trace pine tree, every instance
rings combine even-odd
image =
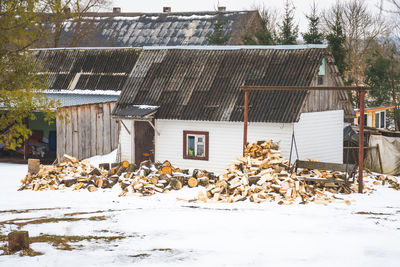
[[[347,67],[346,58],[347,52],[344,45],[346,40],[346,38],[343,32],[342,19],[341,6],[337,5],[332,8],[333,16],[332,21],[327,22],[328,29],[328,33],[326,36],[331,51],[335,60],[335,62],[338,68],[340,73],[343,75]]]
[[[395,106],[394,113],[395,130],[400,130],[400,111],[398,107],[400,102],[399,96],[400,90],[400,62],[399,58],[400,52],[396,45],[396,44],[387,41],[382,44],[377,45],[371,56],[367,61],[367,67],[365,71],[366,83],[371,86],[370,94],[373,100],[370,104],[373,106],[387,105],[391,105]]]
[[[319,30],[320,19],[317,13],[317,8],[315,2],[314,2],[311,8],[311,12],[308,16],[307,14],[306,17],[309,21],[309,23],[308,32],[302,34],[304,40],[306,44],[322,44],[323,42],[323,35]]]
[[[276,13],[272,10],[268,9],[262,6],[257,9],[259,9],[259,13],[261,17],[261,26],[251,33],[247,33],[242,36],[242,40],[243,44],[248,45],[274,45],[276,42]]]
[[[278,43],[282,45],[286,45],[297,44],[296,40],[298,36],[298,25],[295,25],[294,20],[294,12],[295,8],[289,4],[289,0],[285,0],[285,11],[282,23],[279,28],[280,28],[279,38],[278,39]]]
[[[242,40],[245,45],[271,45],[275,44],[275,34],[268,29],[266,25],[267,25],[267,23],[263,18],[261,21],[261,28],[256,30],[253,36],[248,35],[244,35],[242,36]]]
[[[209,45],[226,45],[230,38],[230,32],[225,32],[225,25],[227,24],[227,20],[224,20],[221,12],[218,12],[217,18],[216,20],[211,22],[213,26],[214,30],[214,32],[210,34],[207,35],[207,40]]]
[[[36,12],[37,10],[38,0],[23,0],[19,1],[11,0],[2,0],[1,7],[0,24],[2,28],[0,35],[0,105],[1,109],[0,116],[0,143],[4,143],[8,148],[13,149],[23,144],[24,140],[29,137],[31,133],[26,124],[27,118],[36,119],[32,111],[41,111],[47,114],[45,118],[49,121],[56,115],[50,110],[56,107],[55,101],[49,101],[41,89],[47,88],[44,82],[44,77],[38,75],[39,68],[32,53],[27,49],[39,39],[41,35],[40,28],[41,23]]]

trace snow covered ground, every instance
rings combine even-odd
[[[381,186],[371,195],[354,194],[345,198],[352,200],[351,204],[337,203],[326,205],[316,204],[281,206],[276,203],[255,204],[250,202],[242,202],[230,204],[195,204],[176,200],[180,198],[190,199],[195,196],[201,188],[185,189],[167,194],[159,194],[149,197],[129,197],[119,198],[120,189],[117,185],[111,190],[92,192],[84,191],[16,191],[27,171],[26,165],[0,163],[0,235],[6,235],[20,224],[21,229],[29,231],[30,237],[47,235],[64,236],[71,241],[73,236],[81,236],[84,240],[68,243],[72,250],[63,250],[49,242],[34,242],[30,247],[44,255],[34,257],[14,255],[0,257],[0,266],[130,266],[134,265],[145,266],[351,266],[399,266],[400,258],[400,192]]]

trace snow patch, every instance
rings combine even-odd
[[[98,168],[99,164],[104,163],[115,163],[117,159],[117,150],[115,150],[110,153],[105,155],[99,155],[88,158],[85,160],[88,160],[92,166]]]

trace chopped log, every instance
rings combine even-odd
[[[94,175],[98,176],[102,175],[101,171],[99,169],[95,168],[88,174],[90,175]]]
[[[32,175],[37,174],[40,170],[40,160],[38,159],[28,159],[28,172]]]
[[[73,185],[77,182],[77,180],[75,177],[74,179],[70,179],[62,180],[62,183],[65,184],[66,187],[69,187]]]
[[[170,181],[170,184],[169,184],[171,187],[172,188],[175,190],[180,190],[182,188],[182,184],[178,179],[174,178],[173,177]]]
[[[130,163],[128,161],[124,161],[123,160],[122,165],[125,169],[129,167]]]
[[[66,154],[64,154],[63,157],[65,162],[78,163],[79,161],[77,158],[70,156]]]
[[[127,169],[126,171],[129,172],[135,172],[137,169],[137,165],[133,163],[131,163]]]
[[[183,176],[176,176],[172,177],[180,181],[182,185],[183,186],[187,184],[186,178]]]
[[[122,173],[126,171],[126,167],[122,166],[120,166],[115,174],[118,176],[121,176]]]
[[[29,249],[29,236],[28,231],[14,231],[8,234],[8,247],[11,252],[14,252],[26,249]]]
[[[198,181],[199,185],[206,187],[208,185],[209,185],[210,182],[208,177],[200,177],[202,178],[198,178]]]
[[[196,187],[198,184],[198,180],[196,178],[192,177],[191,176],[188,180],[188,183],[189,187],[194,188],[192,187]]]
[[[89,185],[87,189],[88,189],[89,192],[93,192],[97,191],[97,187],[93,185]]]
[[[161,169],[160,174],[166,174],[171,175],[173,170],[172,170],[171,166],[163,166]]]
[[[158,177],[157,176],[153,176],[150,180],[153,185],[159,184],[158,183]]]
[[[104,170],[108,170],[106,171],[110,170],[110,164],[108,163],[101,163],[100,165],[99,163],[99,168]]]
[[[104,182],[101,178],[97,178],[95,182],[95,184],[98,188],[102,188]]]
[[[252,176],[248,177],[249,186],[250,185],[251,185],[255,184],[259,181],[261,177],[259,176]]]

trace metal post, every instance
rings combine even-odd
[[[361,90],[360,93],[360,113],[359,134],[359,172],[358,181],[359,185],[358,188],[358,192],[361,193],[363,192],[363,170],[364,150],[364,104],[365,90]]]
[[[248,90],[244,90],[244,125],[243,145],[243,157],[245,153],[245,150],[247,142],[247,136],[248,118]]]

